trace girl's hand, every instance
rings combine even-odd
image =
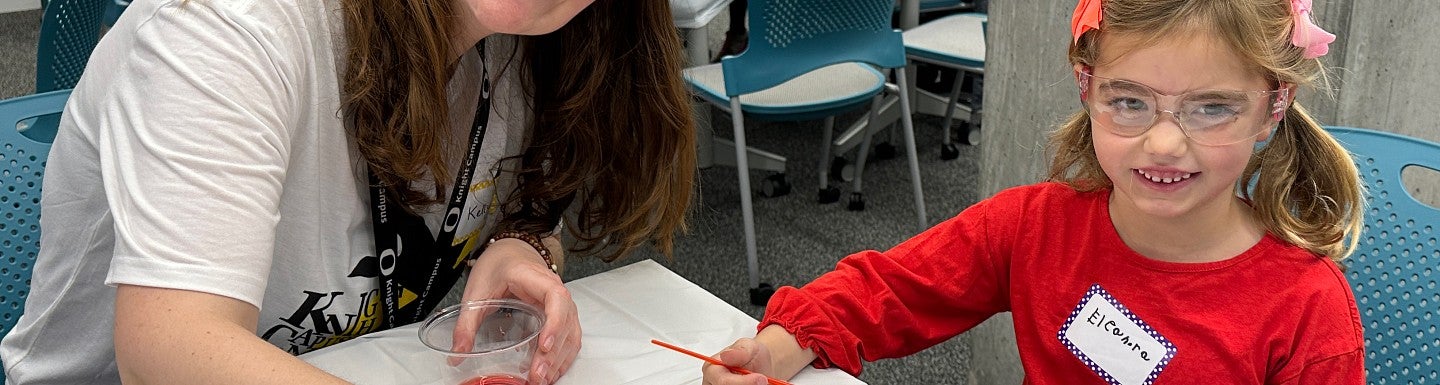
[[[473,264],[462,295],[462,301],[479,300],[512,297],[539,307],[547,317],[539,336],[539,348],[532,363],[528,380],[530,384],[543,385],[551,384],[570,367],[581,346],[581,332],[576,305],[559,276],[548,268],[537,251],[524,241],[518,239],[504,238],[491,243]]]
[[[773,373],[771,354],[767,346],[751,338],[742,338],[713,356],[727,365],[751,370],[752,374],[744,375],[737,374],[724,367],[707,363],[702,367],[703,377],[703,385],[767,385],[767,379],[764,374]]]

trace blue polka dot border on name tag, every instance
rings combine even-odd
[[[1113,385],[1150,385],[1165,368],[1177,353],[1177,348],[1170,341],[1131,311],[1097,283],[1090,286],[1079,303],[1069,315],[1057,333],[1058,340],[1076,357],[1097,375]]]

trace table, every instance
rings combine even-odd
[[[738,338],[753,336],[758,321],[651,260],[644,260],[630,265],[566,283],[578,307],[583,333],[582,348],[570,370],[555,384],[559,385],[654,384],[659,385],[700,384],[702,361],[652,344],[649,339],[658,339],[707,354],[716,353]],[[304,354],[300,358],[326,371],[358,384],[438,384],[438,369],[426,369],[422,362],[427,349],[418,340],[416,323],[408,326],[370,334],[327,348]],[[821,370],[808,367],[791,380],[794,384],[865,384],[849,375],[836,369]]]
[[[688,66],[700,65],[709,62],[709,52],[708,25],[713,18],[723,11],[727,10],[729,4],[734,0],[669,0],[672,16],[677,28],[685,31],[684,38],[687,42],[687,54]]]

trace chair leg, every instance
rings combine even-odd
[[[865,204],[863,192],[863,174],[868,162],[868,156],[873,137],[869,128],[865,128],[862,138],[862,143],[857,147],[856,162],[854,169],[854,178],[852,182],[852,191],[847,208],[851,211],[863,211],[865,208]],[[871,107],[867,113],[867,124],[874,124],[878,120],[877,116],[882,104],[884,93],[882,92],[873,97]]]
[[[966,74],[964,70],[956,70],[956,77],[946,106],[944,119],[942,124],[943,130],[941,157],[942,160],[952,160],[958,158],[958,147],[953,143],[951,127],[953,122],[955,107],[962,89],[963,79]]]
[[[769,284],[760,282],[759,276],[756,239],[754,225],[752,196],[746,147],[745,134],[742,109],[738,97],[731,97],[731,109],[732,122],[739,189],[739,194],[741,198],[743,229],[744,233],[751,299],[752,304],[763,305],[768,302],[769,294],[773,294],[773,288],[769,288]]]
[[[918,228],[921,232],[928,227],[928,221],[926,217],[922,184],[920,177],[918,155],[915,142],[915,138],[911,107],[908,94],[908,86],[905,71],[895,71],[899,85],[900,105],[902,109],[901,116],[904,138],[910,169],[913,193],[915,199]]]
[[[819,189],[817,195],[817,201],[822,204],[838,202],[840,193],[839,188],[834,186],[829,186],[829,165],[833,140],[834,116],[825,117],[822,133],[821,154],[819,159],[818,172]]]

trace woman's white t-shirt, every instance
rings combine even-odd
[[[67,107],[47,164],[42,197],[42,238],[26,308],[17,326],[0,344],[8,383],[119,383],[113,352],[114,289],[122,284],[189,290],[235,298],[260,308],[257,336],[295,355],[377,330],[382,312],[373,263],[374,249],[366,173],[340,116],[344,28],[337,1],[203,0],[136,0],[96,49]],[[498,160],[521,152],[528,113],[517,86],[513,61],[500,76],[513,51],[513,39],[490,38],[486,52],[495,91],[489,125],[456,241],[480,247],[495,223],[496,192],[513,189],[513,177],[495,177]],[[455,173],[465,150],[479,92],[481,59],[473,51],[463,56],[449,88],[452,135],[447,156]],[[443,211],[438,207],[421,215],[434,230]]]

